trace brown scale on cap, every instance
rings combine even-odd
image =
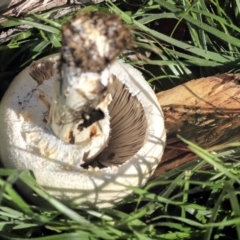
[[[69,137],[69,142],[70,144],[74,144],[75,142],[75,138],[73,134],[73,131],[70,131],[69,134],[68,139]]]
[[[62,54],[61,59],[63,63],[73,67],[80,67],[83,72],[96,72],[100,73],[106,66],[114,61],[121,51],[133,45],[133,35],[128,27],[122,23],[118,15],[108,14],[104,12],[83,12],[74,17],[72,21],[64,26],[62,30],[63,40]]]
[[[39,62],[36,62],[34,60],[30,66],[29,71],[29,75],[39,84],[37,85],[41,85],[43,81],[47,80],[48,79],[53,76],[54,72],[54,62],[47,60],[43,60]]]

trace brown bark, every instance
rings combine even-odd
[[[163,158],[155,172],[153,178],[158,176],[169,170],[174,169],[181,165],[198,158],[194,154],[189,151],[186,145],[179,140],[176,136],[178,134],[204,148],[209,148],[219,144],[227,143],[235,141],[239,141],[240,137],[240,74],[223,74],[221,75],[193,80],[169,90],[161,92],[157,94],[158,99],[163,109],[165,118],[165,124],[167,131],[167,144]]]

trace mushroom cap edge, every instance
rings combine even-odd
[[[14,147],[19,145],[19,126],[21,130],[21,126],[16,113],[13,109],[18,106],[16,102],[9,101],[13,93],[27,83],[22,82],[20,83],[17,76],[12,83],[2,99],[0,107],[0,137],[6,141],[0,147],[0,153],[4,167],[19,169],[30,169],[33,171],[37,181],[49,194],[59,199],[79,205],[89,202],[99,207],[108,207],[119,201],[132,192],[131,187],[140,187],[144,185],[159,163],[163,153],[165,145],[166,137],[163,114],[155,94],[142,75],[138,70],[118,59],[112,64],[111,69],[112,74],[128,88],[132,95],[136,97],[140,102],[145,112],[147,123],[147,131],[144,143],[141,149],[131,158],[119,167],[109,167],[97,170],[93,169],[89,170],[83,169],[76,171],[57,170],[52,167],[52,164],[48,164],[47,160],[39,156],[32,155],[31,152],[27,152],[23,149]],[[42,58],[57,62],[58,54]],[[28,74],[28,69],[25,69],[21,74]],[[22,77],[20,81],[25,81]],[[9,142],[13,143],[10,146]]]

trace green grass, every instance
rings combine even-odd
[[[34,179],[28,172],[4,169],[0,169],[0,239],[25,239],[27,238],[47,240],[62,239],[144,239],[207,239],[240,239],[240,209],[239,204],[240,182],[239,151],[240,142],[216,147],[220,153],[214,154],[203,149],[182,138],[189,147],[202,161],[192,162],[166,173],[148,184],[143,189],[133,188],[134,193],[112,209],[72,209],[46,194],[36,183]],[[87,6],[81,10],[101,10],[118,13],[126,24],[130,25],[136,36],[136,46],[134,50],[143,54],[147,50],[150,57],[143,57],[138,60],[131,61],[122,56],[128,61],[143,72],[147,80],[157,92],[180,84],[192,79],[229,71],[237,74],[239,67],[240,41],[240,29],[238,25],[240,18],[240,4],[233,0],[190,1],[186,0],[177,1],[165,0],[138,1],[128,1]],[[61,37],[60,32],[62,24],[70,19],[73,13],[58,19],[53,18],[58,10],[54,9],[45,13],[17,18],[10,17],[7,22],[0,25],[1,30],[15,29],[21,25],[21,29],[0,44],[0,93],[2,97],[13,76],[33,60],[52,53],[58,52],[61,45]],[[16,180],[20,179],[40,196],[39,205],[33,205],[13,187]],[[212,168],[202,168],[205,163],[209,164]]]

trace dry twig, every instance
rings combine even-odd
[[[223,144],[235,141],[239,141],[240,123],[239,119],[240,115],[240,74],[223,74],[221,75],[193,80],[169,90],[161,92],[157,94],[158,99],[163,109],[165,117],[165,123],[167,131],[167,144],[163,158],[161,163],[156,170],[153,177],[154,178],[169,170],[174,169],[181,165],[198,158],[194,154],[190,152],[186,145],[179,140],[176,136],[178,134],[202,147],[207,148],[220,144]]]
[[[0,10],[1,15],[12,16],[17,16],[27,14],[37,13],[41,12],[57,7],[65,5],[68,7],[71,5],[75,5],[74,8],[77,5],[81,5],[94,3],[96,4],[102,2],[104,2],[104,0],[42,0],[10,0],[10,4],[6,5],[4,3],[0,4]],[[0,18],[0,23],[7,20],[6,18]]]

